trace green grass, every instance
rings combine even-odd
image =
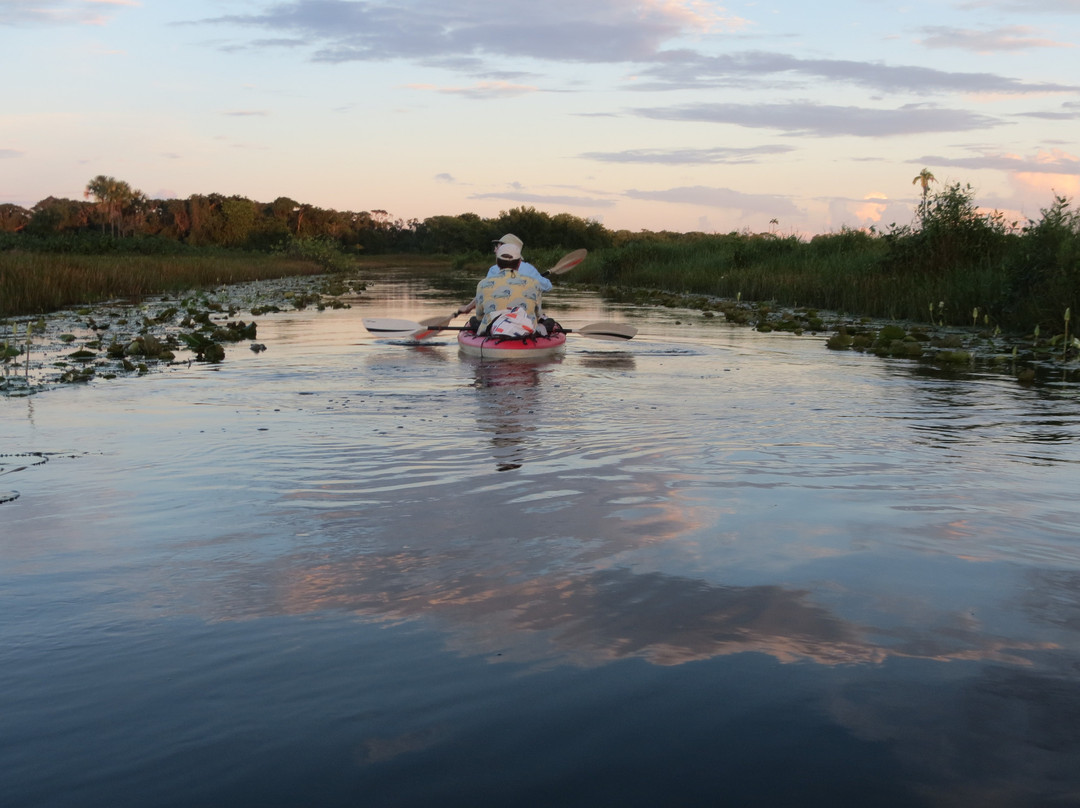
[[[1019,232],[965,222],[958,228],[912,230],[883,235],[851,231],[816,237],[808,242],[762,234],[732,234],[702,237],[688,242],[670,241],[638,242],[594,252],[567,280],[615,290],[640,289],[827,309],[837,313],[929,323],[933,306],[934,322],[956,325],[973,325],[972,311],[978,307],[980,325],[1030,333],[1036,325],[1061,330],[1065,309],[1080,306],[1080,228],[1073,219],[1068,227],[1046,228],[1039,224]]]
[[[138,301],[147,296],[166,293],[174,293],[194,288],[300,275],[322,274],[327,270],[319,263],[308,259],[289,256],[258,254],[173,255],[169,256],[125,255],[91,255],[3,252],[0,256],[0,317],[42,314],[66,307],[117,299]]]

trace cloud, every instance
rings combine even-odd
[[[763,81],[771,76],[789,81],[792,76],[812,80],[839,81],[884,92],[906,92],[922,95],[944,92],[1011,94],[1015,95],[1076,92],[1080,85],[1052,83],[1029,83],[988,73],[950,72],[917,66],[894,66],[876,62],[830,59],[801,59],[780,53],[753,51],[715,56],[707,56],[688,51],[669,51],[658,57],[654,66],[644,69],[641,74],[654,80],[635,83],[633,90],[679,89],[745,85],[746,80]]]
[[[452,175],[448,173],[440,173],[435,176],[436,181],[452,184],[456,183],[456,179]]]
[[[103,25],[107,23],[116,9],[123,7],[137,7],[142,4],[133,0],[5,0],[0,18],[0,25],[20,26],[27,25]]]
[[[1010,26],[982,31],[941,26],[931,26],[921,29],[927,36],[920,43],[929,48],[954,48],[983,53],[1024,50],[1034,48],[1061,47],[1074,47],[1069,43],[1062,43],[1047,39],[1036,38],[1031,35],[1033,29],[1025,26]]]
[[[1080,13],[1080,4],[1075,0],[973,0],[975,1],[960,4],[956,7],[965,10],[978,10],[988,8],[1005,11],[1020,12],[1025,14],[1034,13],[1050,13],[1054,14],[1071,13]]]
[[[741,148],[720,147],[705,149],[647,149],[627,150],[616,152],[588,152],[578,155],[580,158],[613,163],[680,165],[757,163],[762,156],[788,153],[794,151],[794,147],[782,145],[764,145],[755,147]]]
[[[549,0],[541,5],[527,0],[474,0],[468,3],[447,3],[442,0],[413,0],[387,4],[358,0],[299,0],[272,5],[263,13],[227,15],[200,21],[272,29],[307,38],[317,49],[315,60],[335,62],[412,58],[420,61],[448,56],[487,56],[602,62],[652,58],[666,41],[722,27],[738,27],[743,21],[725,18],[694,0],[648,0],[628,6],[619,0],[593,0],[585,4],[574,0]],[[507,20],[513,20],[512,36],[508,36]]]
[[[967,111],[910,104],[897,109],[874,109],[861,107],[821,105],[804,101],[774,104],[732,104],[708,103],[659,108],[634,109],[632,114],[649,119],[738,125],[750,128],[776,129],[792,135],[877,137],[960,131],[982,130],[1002,123],[995,118]]]
[[[227,15],[194,21],[204,25],[224,25],[271,31],[276,37],[247,43],[256,48],[260,43],[307,42],[312,61],[333,63],[405,60],[421,65],[490,77],[492,66],[510,64],[519,69],[531,59],[545,62],[634,65],[637,78],[630,89],[647,91],[750,86],[750,82],[779,85],[840,82],[881,92],[924,95],[949,92],[1023,95],[1080,91],[1079,85],[1053,82],[1027,82],[991,73],[952,72],[919,66],[839,59],[802,59],[779,52],[755,51],[709,55],[680,45],[706,34],[710,45],[718,42],[715,32],[738,29],[746,22],[709,9],[718,8],[695,0],[652,0],[631,4],[616,0],[550,0],[542,5],[526,0],[471,0],[467,3],[447,3],[442,0],[400,0],[394,4],[366,0],[297,0],[269,5],[257,13]],[[982,34],[984,43],[1030,47],[1054,44],[1027,36],[1023,28],[1002,28]],[[963,30],[939,28],[934,42],[957,42]],[[509,36],[506,21],[514,20]]]
[[[1038,119],[1057,120],[1069,120],[1080,118],[1080,103],[1076,102],[1065,102],[1060,107],[1060,111],[1050,111],[1018,113],[1018,117],[1029,117]]]
[[[1080,157],[1068,154],[1058,149],[1050,152],[1039,151],[1034,158],[1024,158],[1018,155],[1002,154],[985,154],[971,157],[951,158],[934,155],[927,155],[909,162],[921,165],[955,167],[973,170],[995,170],[1033,174],[1046,174],[1080,176]]]
[[[1010,182],[1020,196],[1022,202],[1028,202],[1032,200],[1042,200],[1036,205],[1040,207],[1042,202],[1049,202],[1053,196],[1062,196],[1068,199],[1075,199],[1080,192],[1080,175],[1051,174],[1036,172],[1018,172],[1010,175]],[[1030,204],[1022,204],[1017,207],[1030,209]]]
[[[278,38],[272,38],[256,40],[251,43],[255,48],[296,48],[305,46],[307,43],[304,39],[280,37]]]
[[[638,200],[710,207],[739,210],[744,213],[755,213],[776,216],[802,216],[801,210],[788,198],[780,195],[758,194],[749,194],[731,189],[700,186],[670,188],[665,190],[644,191],[633,189],[623,192],[626,197]]]
[[[828,211],[828,222],[830,226],[837,227],[849,226],[853,223],[860,227],[866,228],[871,227],[890,226],[896,223],[909,220],[913,212],[909,202],[889,198],[882,192],[873,191],[858,199],[836,196],[823,198],[819,200],[825,203]]]
[[[540,92],[539,88],[534,86],[512,84],[504,81],[492,81],[488,82],[481,82],[471,87],[439,87],[435,85],[423,84],[407,84],[405,88],[421,91],[426,91],[452,95],[475,99],[496,99],[516,97]]]
[[[231,110],[229,111],[224,111],[220,114],[231,117],[269,117],[271,113],[265,110]]]
[[[592,197],[561,195],[549,195],[523,192],[518,190],[473,194],[468,198],[476,200],[490,199],[503,200],[520,204],[577,207],[606,208],[614,207],[615,203],[612,200]]]
[[[21,151],[13,149],[6,149],[0,148],[0,159],[10,159],[22,157],[26,154]]]

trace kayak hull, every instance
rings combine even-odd
[[[533,336],[522,339],[498,339],[487,336],[479,336],[472,332],[463,330],[458,332],[458,341],[461,352],[466,355],[486,359],[532,359],[553,356],[563,352],[567,334],[560,332],[547,336]]]

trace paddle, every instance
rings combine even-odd
[[[392,318],[363,318],[362,323],[366,330],[375,335],[395,339],[421,339],[433,330],[444,330],[461,331],[467,328],[459,326],[444,326],[433,328],[424,323]],[[610,340],[631,340],[637,333],[637,328],[624,323],[610,322],[599,322],[585,325],[577,329],[562,329],[566,333],[571,333],[595,339]]]
[[[448,327],[451,320],[455,317],[457,313],[455,313],[445,317],[437,316],[424,319],[419,321],[419,324],[426,328],[426,330],[417,334],[414,338],[419,339],[426,338],[436,331],[444,329]]]
[[[540,274],[545,277],[564,274],[585,260],[588,254],[586,249],[582,248],[565,255],[550,269]],[[427,331],[421,332],[415,335],[415,339],[424,339],[433,332],[447,328],[458,312],[445,317],[441,316],[430,317],[419,321],[421,325],[426,327]]]
[[[579,264],[587,257],[587,250],[583,248],[574,251],[568,254],[561,259],[549,270],[540,274],[546,276],[563,274]]]

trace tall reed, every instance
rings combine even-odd
[[[69,306],[116,299],[137,300],[149,295],[178,292],[197,287],[250,281],[296,275],[320,274],[326,271],[319,263],[305,258],[259,254],[174,255],[168,256],[118,255],[75,255],[5,252],[0,254],[0,317],[45,313]]]
[[[574,281],[617,287],[631,287],[732,298],[741,293],[743,300],[765,300],[883,318],[925,321],[930,300],[930,320],[939,324],[978,324],[1027,332],[1040,323],[1049,328],[1059,328],[1061,307],[1080,305],[1080,216],[1061,198],[1040,220],[1019,231],[1005,225],[999,215],[982,213],[973,204],[970,189],[953,186],[929,199],[918,226],[897,228],[885,234],[847,230],[802,241],[794,237],[741,233],[698,237],[691,240],[642,240],[592,253],[574,274]]]

